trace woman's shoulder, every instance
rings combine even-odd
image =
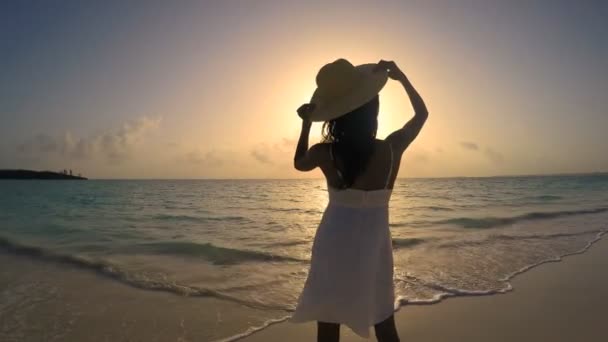
[[[326,160],[330,159],[331,155],[331,143],[325,142],[320,142],[313,145],[309,148],[308,154],[316,158],[319,163],[320,164],[324,163]]]
[[[328,151],[332,144],[331,142],[318,142],[311,146],[310,149],[314,149],[322,151]]]
[[[386,148],[390,148],[391,146],[389,141],[387,140],[381,139],[377,139],[376,137],[375,142],[376,146],[381,146]]]

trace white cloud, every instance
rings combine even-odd
[[[192,151],[186,154],[184,159],[186,162],[198,165],[203,165],[209,167],[215,167],[222,166],[226,161],[226,156],[220,152],[216,150],[211,150],[204,153],[197,151]]]
[[[273,161],[272,161],[268,151],[264,149],[256,148],[255,148],[250,151],[250,155],[256,160],[261,163],[266,164],[273,164]]]
[[[468,150],[475,151],[479,150],[479,145],[476,143],[467,141],[463,141],[459,143],[462,147]]]
[[[99,157],[105,158],[106,160],[114,163],[118,163],[124,160],[129,154],[134,146],[141,142],[146,133],[157,128],[160,124],[160,118],[153,118],[143,117],[136,120],[125,123],[119,128],[88,137],[76,137],[69,131],[60,136],[53,136],[42,133],[18,145],[16,150],[20,153],[29,157],[50,157],[61,156],[65,158],[74,160],[83,159],[93,159]]]
[[[488,147],[485,150],[484,154],[487,158],[496,163],[500,163],[504,160],[504,156],[499,152]]]
[[[294,152],[297,142],[296,140],[285,138],[279,139],[281,140],[273,143],[260,143],[250,150],[250,156],[254,158],[258,162],[264,164],[281,166],[290,162],[290,155]]]

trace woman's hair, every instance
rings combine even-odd
[[[373,99],[360,107],[338,118],[324,122],[322,130],[323,142],[333,144],[334,160],[338,155],[343,163],[344,169],[339,169],[342,175],[343,184],[340,187],[347,188],[353,184],[358,175],[364,171],[374,150],[375,140],[378,124],[379,99],[377,94]]]

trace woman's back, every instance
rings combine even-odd
[[[376,139],[374,142],[374,148],[365,168],[355,178],[352,184],[346,188],[350,189],[366,191],[371,191],[383,189],[392,189],[396,176],[398,168],[398,162],[396,166],[395,159],[401,159],[393,153],[391,145],[387,141]],[[327,143],[327,152],[329,156],[329,162],[320,166],[327,180],[328,186],[335,189],[343,189],[345,164],[341,155],[337,152],[336,145]]]

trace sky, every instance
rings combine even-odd
[[[394,59],[422,95],[431,113],[424,129],[404,155],[399,177],[445,177],[600,172],[608,170],[608,1],[444,1],[235,1],[43,1],[9,0],[0,2],[0,167],[48,170],[68,169],[92,178],[288,178],[323,177],[319,169],[304,174],[293,169],[293,156],[301,123],[295,109],[309,101],[314,90],[316,73],[325,64],[344,57],[356,65]],[[406,94],[397,82],[391,80],[380,93],[379,139],[401,127],[414,114]],[[314,123],[309,144],[320,141],[321,123]]]

